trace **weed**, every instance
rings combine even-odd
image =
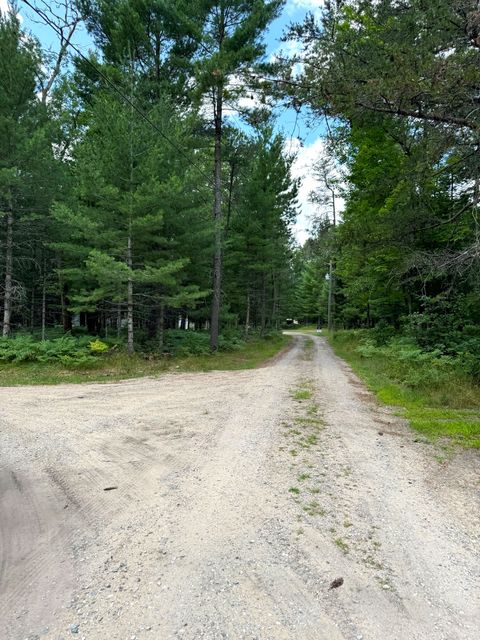
[[[338,537],[334,539],[334,543],[346,554],[349,552],[349,546],[342,538]]]
[[[293,399],[297,401],[301,401],[309,399],[312,397],[312,391],[308,389],[299,389],[295,391],[294,391],[292,395]]]
[[[362,560],[365,565],[370,567],[378,571],[378,570],[382,570],[384,568],[382,564],[375,559],[371,554],[367,554],[369,555],[363,556]]]
[[[312,501],[308,503],[303,506],[303,510],[307,513],[312,516],[325,516],[326,512],[319,504],[317,500],[312,500]]]
[[[355,373],[360,376],[383,403],[396,406],[395,414],[406,418],[412,427],[430,441],[437,441],[443,438],[448,439],[451,443],[471,448],[480,448],[480,386],[475,384],[468,376],[464,375],[445,357],[419,351],[411,346],[392,342],[389,347],[380,349],[364,338],[370,334],[364,332],[342,331],[328,337],[336,353],[350,364]]]

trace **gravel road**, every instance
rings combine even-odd
[[[479,482],[480,457],[466,451],[442,459],[440,450],[424,442],[398,418],[376,402],[344,363],[334,356],[323,338],[296,334],[293,348],[266,367],[251,371],[178,374],[105,385],[0,388],[0,640],[83,638],[87,640],[222,640],[477,640],[480,636]],[[344,578],[341,587],[329,589],[335,579]]]

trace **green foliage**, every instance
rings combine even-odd
[[[98,355],[108,350],[109,346],[99,340],[93,341],[88,337],[75,338],[71,336],[65,336],[52,340],[38,341],[30,335],[20,335],[12,338],[0,338],[0,362],[7,363],[18,363],[33,362],[46,363],[59,362],[69,367],[75,366],[82,367],[93,365],[97,362]]]
[[[233,310],[242,322],[247,322],[247,306],[249,315],[249,323],[259,327],[265,332],[270,327],[278,327],[290,310],[289,304],[292,300],[291,283],[291,227],[296,215],[297,182],[291,178],[292,157],[284,157],[284,139],[281,135],[275,134],[270,126],[258,127],[255,138],[245,145],[243,159],[246,164],[247,172],[233,195],[238,198],[238,206],[230,215],[225,263],[225,288]]]
[[[417,345],[406,338],[396,338],[381,347],[377,346],[371,341],[366,339],[357,347],[357,351],[363,358],[384,358],[387,364],[385,368],[387,375],[396,381],[408,387],[415,388],[425,387],[430,385],[447,384],[455,374],[463,372],[463,362],[459,359],[444,355],[438,350],[428,352],[424,351]]]
[[[164,343],[164,350],[176,356],[197,355],[205,355],[210,353],[210,341],[208,332],[198,331],[169,330],[165,332]],[[242,338],[240,332],[229,332],[220,336],[219,343],[219,351],[230,351],[243,349],[247,343]]]
[[[289,338],[278,334],[267,341],[254,336],[241,348],[202,355],[153,358],[150,354],[130,356],[122,349],[115,350],[107,357],[94,357],[85,363],[87,350],[82,350],[83,355],[71,356],[72,360],[63,364],[60,358],[49,362],[25,361],[21,363],[0,361],[0,385],[9,386],[32,384],[56,384],[60,383],[107,382],[145,376],[156,376],[169,371],[203,371],[249,369],[257,367],[276,355],[282,349],[288,345]],[[75,366],[78,361],[81,366]]]
[[[358,330],[354,331],[340,331],[330,336],[331,343],[337,353],[349,363],[357,374],[362,377],[382,402],[399,407],[399,412],[409,420],[412,427],[430,439],[447,438],[452,442],[468,447],[480,447],[480,388],[474,384],[465,366],[462,354],[455,356],[445,356],[436,351],[425,352],[410,338],[393,338],[385,346],[376,346],[373,331]]]
[[[105,352],[109,350],[110,349],[109,345],[97,338],[89,343],[89,347],[91,352],[95,354],[100,354]]]
[[[214,96],[229,105],[244,94],[261,88],[254,72],[265,50],[264,31],[284,3],[280,0],[184,2],[130,1],[80,0],[79,7],[95,46],[88,62],[80,58],[61,68],[46,100],[38,100],[38,78],[44,80],[50,54],[24,32],[14,13],[0,20],[0,245],[0,309],[12,314],[5,333],[28,330],[46,338],[54,325],[69,333],[79,321],[87,334],[128,336],[128,351],[148,347],[172,352],[205,353],[203,338],[169,337],[168,331],[188,318],[190,326],[205,330],[213,296],[212,257],[221,250],[224,268],[216,282],[223,278],[220,316],[224,331],[249,321],[242,335],[260,327],[265,332],[279,326],[292,300],[291,228],[295,217],[296,183],[291,176],[292,159],[284,153],[284,138],[274,132],[273,119],[258,113],[247,128],[236,129],[220,105],[216,120],[204,107]],[[214,123],[221,131],[223,185],[216,197],[222,208],[216,224],[212,219],[212,127]],[[226,343],[222,337],[220,349],[243,345],[241,337]]]
[[[320,228],[307,249],[314,249],[313,256],[305,254],[297,288],[302,300],[308,301],[310,289],[319,307],[319,318],[326,307],[325,295],[313,289],[312,265],[319,264],[320,278],[326,274],[329,256],[336,264],[335,301],[336,325],[346,328],[374,327],[368,342],[359,348],[363,358],[380,363],[382,357],[388,364],[388,375],[412,388],[446,385],[449,376],[479,381],[480,362],[479,331],[480,303],[478,197],[480,168],[477,141],[480,124],[480,110],[471,108],[480,78],[480,55],[477,0],[440,0],[393,3],[388,0],[355,0],[327,3],[318,24],[312,15],[291,29],[291,37],[303,40],[305,63],[293,100],[303,99],[319,116],[330,115],[336,124],[329,131],[327,151],[341,164],[347,180],[344,190],[345,209],[333,243],[325,245]],[[326,188],[315,201],[321,203],[329,193]]]

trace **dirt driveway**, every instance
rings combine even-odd
[[[0,639],[5,640],[84,638],[88,640],[250,639],[265,640],[477,640],[480,636],[479,456],[463,452],[446,461],[384,408],[380,409],[344,363],[337,359],[322,338],[296,335],[294,348],[268,367],[252,371],[170,375],[115,384],[0,389]],[[344,578],[341,587],[329,589],[332,580]]]

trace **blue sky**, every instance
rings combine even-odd
[[[314,212],[314,207],[308,202],[308,195],[317,185],[312,173],[312,164],[320,157],[323,147],[323,125],[321,121],[316,122],[312,128],[307,127],[304,118],[297,118],[294,110],[283,110],[279,112],[278,127],[287,139],[286,144],[287,151],[296,153],[297,157],[293,169],[294,176],[303,180],[299,195],[300,213],[295,230],[296,238],[302,243],[306,238],[309,225],[309,219]],[[319,15],[325,0],[287,0],[286,4],[280,17],[272,23],[266,36],[267,48],[267,56],[270,57],[281,49],[285,52],[298,50],[295,43],[281,43],[280,39],[285,30],[291,22],[301,22],[309,11]],[[32,20],[34,13],[19,0],[17,5],[24,27],[33,32],[45,48],[57,46],[57,36],[50,27],[39,24],[38,20]],[[90,41],[84,29],[80,29],[74,39],[74,43],[84,51],[88,51]],[[8,0],[0,0],[0,10],[4,11],[7,6]]]

